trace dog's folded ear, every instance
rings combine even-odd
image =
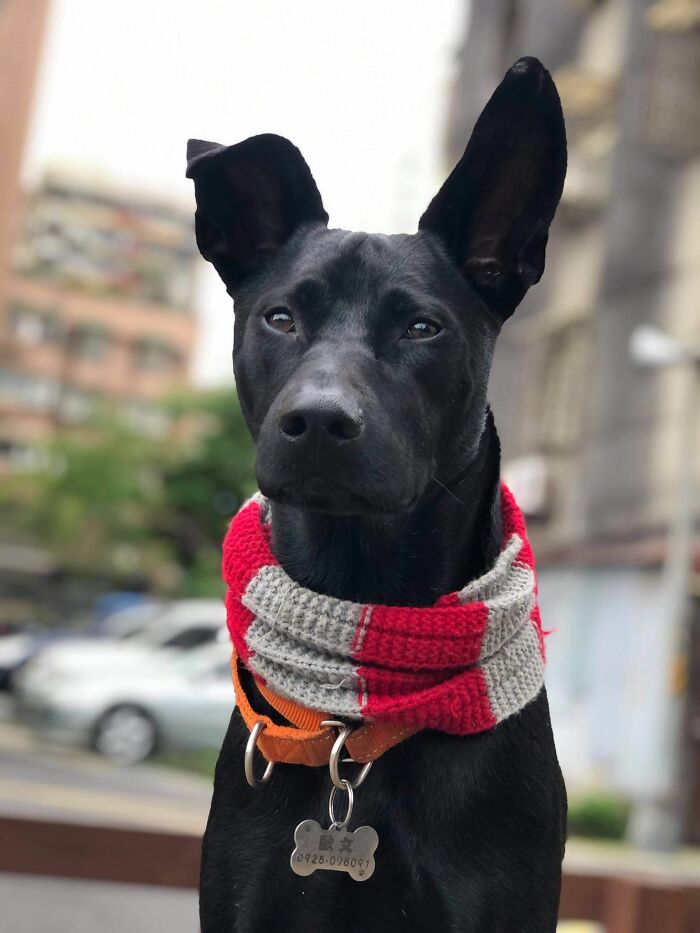
[[[511,67],[485,107],[475,127],[465,153],[420,220],[419,229],[432,232],[440,238],[456,264],[501,321],[510,316],[526,292],[542,276],[549,228],[562,192],[566,170],[566,133],[558,94],[549,72],[534,58],[522,58]]]
[[[187,149],[187,177],[194,179],[197,210],[195,215],[197,244],[204,258],[213,263],[231,293],[286,242],[300,226],[310,223],[328,224],[328,217],[310,170],[299,150],[285,138],[270,133],[249,138],[239,144],[228,147],[200,140],[190,140]]]

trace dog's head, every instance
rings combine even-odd
[[[562,191],[566,165],[566,138],[559,99],[549,73],[534,59],[521,59],[508,72],[481,115],[463,157],[422,216],[417,234],[386,236],[327,229],[328,216],[313,178],[300,152],[286,139],[273,135],[256,136],[230,147],[199,141],[189,142],[187,175],[195,181],[197,242],[204,258],[212,262],[235,300],[234,370],[243,412],[257,445],[257,474],[261,491],[274,500],[314,510],[346,514],[407,511],[437,488],[430,480],[437,476],[447,481],[475,455],[487,412],[486,391],[494,342],[502,324],[543,272],[548,230]]]

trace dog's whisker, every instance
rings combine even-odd
[[[447,492],[455,501],[461,505],[466,504],[460,499],[443,483],[435,476],[432,476],[431,479],[433,480]]]

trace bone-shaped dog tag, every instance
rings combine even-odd
[[[295,848],[291,856],[291,866],[294,872],[302,876],[308,876],[318,869],[347,872],[355,881],[366,881],[372,874],[375,868],[374,853],[378,845],[378,834],[371,826],[361,826],[353,832],[333,824],[329,829],[323,829],[317,821],[308,819],[297,825],[294,836]]]

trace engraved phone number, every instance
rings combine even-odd
[[[369,867],[370,859],[366,858],[333,856],[328,856],[317,853],[298,853],[295,857],[296,862],[306,862],[307,864],[337,866],[354,868],[355,867]]]

